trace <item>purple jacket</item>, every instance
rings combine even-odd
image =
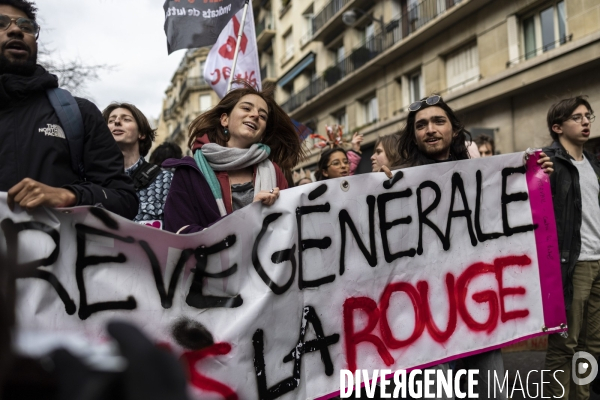
[[[192,157],[185,157],[181,159],[168,159],[161,165],[166,168],[176,168],[164,208],[164,230],[179,233],[192,233],[200,231],[216,222],[222,218],[219,211],[218,206],[208,183]],[[216,175],[220,185],[227,214],[233,212],[231,204],[231,190],[227,171],[218,171]],[[284,175],[280,168],[274,163],[277,185],[282,190],[287,189],[288,185]],[[256,164],[254,172],[256,175]]]
[[[188,156],[181,159],[168,159],[161,165],[166,168],[177,168],[174,175],[164,209],[164,230],[175,232],[188,225],[178,233],[191,233],[200,231],[221,219],[218,207],[208,183],[198,168],[194,159]]]

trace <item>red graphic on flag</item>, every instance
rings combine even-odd
[[[236,43],[236,38],[232,36],[229,36],[226,43],[220,47],[218,52],[222,57],[226,59],[233,60],[235,51]],[[248,39],[243,31],[240,46],[240,51],[244,54],[247,45]],[[233,17],[234,29],[235,33],[239,32],[240,24],[236,16]]]

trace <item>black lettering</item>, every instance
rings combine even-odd
[[[283,358],[283,362],[294,361],[292,376],[285,378],[270,388],[267,385],[267,381],[264,354],[264,332],[260,329],[256,330],[253,336],[254,358],[254,363],[258,389],[259,399],[264,400],[272,400],[292,391],[298,387],[300,383],[301,373],[301,363],[303,355],[319,350],[324,367],[324,371],[327,376],[331,376],[334,371],[333,364],[328,347],[339,342],[339,334],[333,334],[329,336],[325,336],[320,320],[314,308],[310,306],[305,306],[303,310],[303,320],[301,320],[299,338],[297,344],[291,352]],[[313,327],[316,339],[305,342],[304,340],[309,322]]]
[[[312,248],[325,249],[329,247],[332,242],[328,236],[321,239],[302,239],[302,216],[305,215],[318,212],[330,212],[330,207],[329,203],[321,205],[309,206],[301,206],[296,209],[296,215],[298,234],[299,247],[298,254],[298,276],[299,274],[298,285],[301,290],[305,288],[316,287],[335,281],[335,275],[326,276],[315,280],[305,281],[303,278],[303,257],[302,255],[305,250]]]
[[[47,281],[54,288],[64,305],[68,315],[73,315],[76,310],[76,306],[66,290],[54,274],[48,271],[39,269],[40,266],[48,266],[54,264],[58,259],[60,248],[60,235],[58,231],[43,223],[36,221],[31,221],[15,223],[9,218],[3,220],[0,224],[6,238],[7,252],[7,259],[9,263],[15,266],[15,273],[17,278],[37,278]],[[55,247],[51,254],[46,258],[35,260],[25,263],[19,264],[17,259],[19,246],[18,234],[26,230],[33,230],[42,232],[48,235],[54,241]]]
[[[161,267],[155,254],[146,241],[140,239],[139,243],[149,259],[156,285],[160,298],[162,307],[166,309],[171,307],[178,280],[182,270],[190,256],[194,253],[192,249],[184,249],[182,252],[170,278],[168,292],[165,290]]]
[[[502,171],[502,195],[501,199],[502,205],[502,216],[504,235],[507,236],[511,236],[516,233],[521,233],[537,229],[537,224],[531,224],[514,227],[510,227],[508,220],[508,216],[507,205],[512,202],[519,201],[524,201],[528,200],[528,194],[524,192],[520,192],[511,194],[506,194],[507,184],[507,178],[514,173],[526,174],[526,170],[525,166],[514,168],[504,168]]]
[[[311,201],[315,200],[326,192],[328,188],[326,184],[322,184],[316,188],[308,194],[308,199]]]
[[[377,204],[379,213],[380,233],[381,233],[383,249],[385,260],[389,263],[397,259],[405,256],[412,257],[416,256],[416,250],[413,248],[395,253],[390,253],[387,231],[399,224],[409,224],[413,221],[411,216],[400,218],[390,222],[387,222],[386,217],[386,203],[393,200],[403,198],[409,198],[412,194],[412,190],[409,188],[402,191],[382,194],[377,197]]]
[[[106,227],[110,229],[117,230],[119,227],[117,220],[112,217],[108,212],[103,209],[99,207],[90,207],[89,212],[101,221]]]
[[[221,279],[232,275],[237,272],[237,263],[229,268],[219,273],[210,273],[206,271],[208,260],[208,256],[219,252],[235,244],[236,240],[236,235],[230,235],[221,241],[209,247],[200,246],[194,250],[196,261],[196,267],[193,271],[194,275],[190,289],[186,299],[186,303],[191,306],[199,309],[220,307],[231,308],[240,307],[243,303],[243,299],[239,294],[232,297],[228,297],[205,295],[203,293],[204,278]]]
[[[481,207],[482,197],[482,174],[480,170],[476,171],[477,193],[476,201],[475,220],[475,230],[478,242],[484,242],[488,240],[495,239],[504,235],[500,232],[484,233],[482,230],[480,220]]]
[[[257,382],[259,400],[270,400],[275,399],[297,388],[299,381],[299,371],[297,380],[294,376],[286,378],[282,380],[270,388],[267,385],[266,370],[264,356],[264,347],[263,330],[257,329],[254,334],[252,339],[254,350],[254,364]],[[294,368],[294,374],[296,374],[296,368]]]
[[[419,235],[417,251],[418,256],[423,254],[423,247],[422,243],[423,233],[423,223],[428,226],[436,233],[443,245],[443,248],[449,248],[449,239],[445,237],[441,231],[432,221],[427,218],[427,215],[435,209],[439,205],[441,197],[441,191],[438,185],[432,181],[426,181],[421,184],[417,190],[417,199],[419,223]],[[422,207],[422,197],[421,193],[424,188],[429,188],[433,190],[435,194],[435,197],[432,203],[423,212]]]
[[[383,184],[384,189],[391,189],[397,181],[398,182],[403,176],[403,172],[399,170],[393,176],[393,177],[388,180],[384,181]]]
[[[448,214],[448,216],[445,237],[447,238],[447,242],[445,243],[444,250],[448,250],[450,247],[450,235],[452,219],[459,217],[464,217],[467,224],[468,231],[471,241],[472,246],[477,246],[477,240],[473,230],[471,216],[472,211],[470,210],[465,192],[463,180],[458,172],[452,174],[452,183],[451,202]],[[456,189],[460,194],[464,209],[456,211],[454,209]]]
[[[303,355],[311,352],[320,351],[325,373],[328,377],[333,374],[333,365],[328,347],[339,342],[339,334],[333,334],[329,336],[325,336],[321,322],[315,310],[312,306],[305,306],[303,312],[303,317],[306,322],[301,323],[298,344],[283,360],[283,362],[296,361],[298,372],[298,380],[300,377],[300,360]],[[316,339],[304,342],[304,339],[309,322],[312,326],[315,333]],[[297,371],[295,367],[294,373]]]
[[[86,256],[86,234],[92,234],[107,237],[129,243],[135,243],[134,237],[124,237],[120,236],[81,224],[76,224],[77,259],[76,260],[76,280],[80,295],[80,305],[78,314],[81,320],[85,320],[94,313],[102,311],[115,310],[131,310],[135,309],[137,305],[136,301],[132,296],[128,296],[125,301],[114,301],[89,304],[87,302],[86,288],[83,273],[85,268],[89,266],[97,265],[105,263],[124,263],[128,260],[125,255],[120,252],[116,257],[110,256]]]
[[[293,245],[291,249],[287,249],[273,253],[271,259],[274,264],[278,264],[287,261],[291,261],[292,270],[290,278],[283,286],[277,285],[268,275],[261,265],[258,255],[258,248],[259,244],[267,230],[269,225],[280,217],[283,213],[275,213],[269,215],[264,219],[261,231],[260,231],[255,240],[252,252],[252,261],[256,271],[263,281],[274,293],[279,295],[285,293],[291,286],[295,278],[296,270],[296,262],[294,254],[295,254],[296,245]]]
[[[370,194],[367,198],[367,202],[369,209],[369,231],[370,253],[366,248],[358,232],[358,231],[349,214],[346,210],[341,210],[339,213],[339,218],[341,234],[340,272],[340,276],[344,274],[345,268],[346,229],[346,225],[349,227],[356,241],[361,252],[371,267],[375,267],[377,265],[376,244],[375,240],[374,221],[375,197]]]

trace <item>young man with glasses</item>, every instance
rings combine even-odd
[[[85,99],[75,98],[83,126],[80,171],[73,168],[71,146],[75,140],[69,143],[56,111],[48,97],[58,85],[57,79],[37,63],[37,40],[40,29],[35,19],[36,8],[33,3],[25,0],[0,0],[0,161],[0,191],[8,192],[7,202],[11,208],[15,203],[28,210],[40,206],[55,207],[66,207],[80,205],[99,205],[124,217],[133,218],[138,211],[138,201],[130,179],[123,171],[123,158],[97,107]]]
[[[554,163],[555,172],[550,177],[556,222],[568,328],[567,335],[556,334],[550,335],[546,357],[545,369],[554,371],[556,379],[551,379],[544,392],[551,396],[576,399],[586,399],[590,398],[589,385],[575,384],[571,377],[585,378],[585,374],[580,375],[577,367],[572,363],[575,353],[582,351],[589,353],[596,359],[600,353],[600,211],[599,194],[600,166],[595,158],[584,150],[584,144],[589,140],[592,123],[595,119],[592,108],[583,95],[562,100],[551,107],[547,116],[547,124],[554,144],[544,149]]]

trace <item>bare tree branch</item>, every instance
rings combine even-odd
[[[106,64],[87,64],[79,58],[65,61],[60,58],[55,58],[51,55],[55,52],[42,45],[38,54],[38,62],[47,70],[58,77],[60,86],[68,90],[73,94],[83,97],[90,97],[86,92],[87,85],[91,82],[98,80],[100,73],[114,70],[114,66]]]

